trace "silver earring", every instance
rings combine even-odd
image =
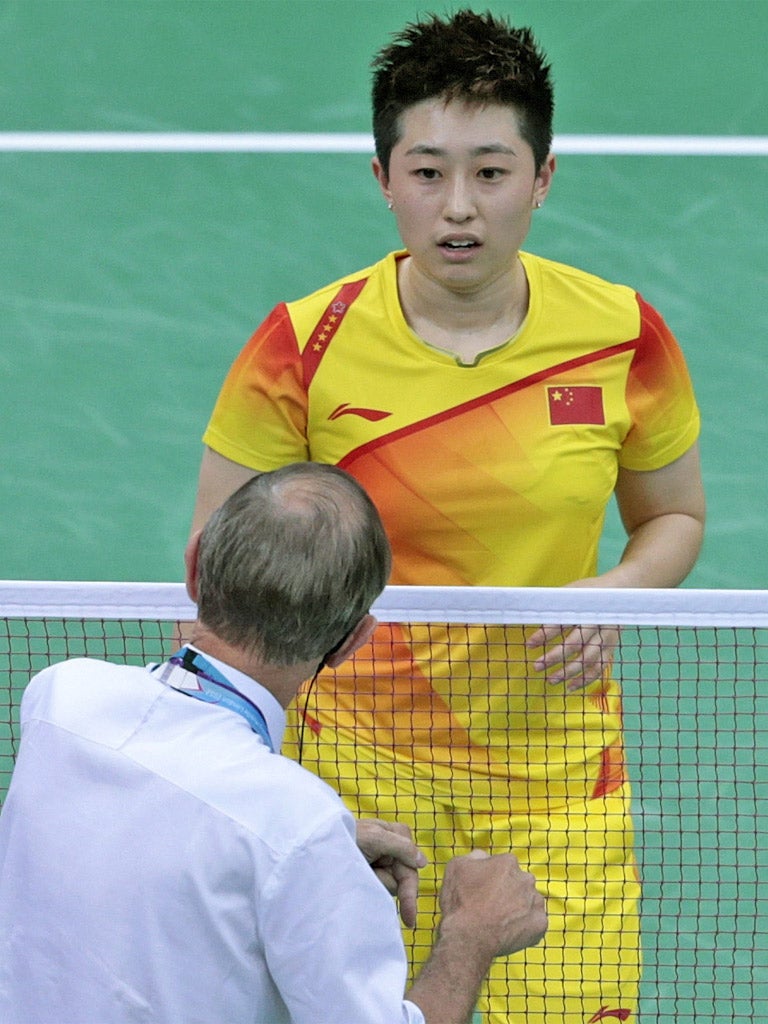
[[[542,205],[542,201],[540,200],[536,200],[535,205],[535,209],[541,209]]]
[[[392,201],[388,201],[387,206],[388,210],[392,211],[393,209],[393,203]]]

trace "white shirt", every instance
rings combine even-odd
[[[271,751],[240,715],[168,688],[147,670],[79,658],[47,669],[34,678],[23,695],[21,748],[0,823],[0,1020],[5,1024],[337,1024],[424,1024],[420,1009],[403,998],[407,966],[395,906],[354,843],[354,821],[332,789],[295,763]],[[282,709],[268,692],[248,679],[248,696],[260,705],[277,748],[284,724]]]

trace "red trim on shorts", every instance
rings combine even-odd
[[[603,750],[601,768],[590,799],[599,799],[618,789],[628,781],[623,744],[621,740],[617,741]]]

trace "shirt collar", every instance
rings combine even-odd
[[[271,692],[255,680],[239,670],[216,658],[193,644],[188,643],[186,646],[200,654],[230,682],[232,686],[255,704],[263,715],[276,752],[280,752],[286,725],[286,712]]]

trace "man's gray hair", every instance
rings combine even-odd
[[[391,567],[390,547],[377,510],[361,486],[344,471],[321,463],[296,463],[254,477],[233,494],[211,518],[202,532],[198,554],[198,615],[201,623],[228,643],[258,654],[267,663],[286,666],[325,657],[357,625],[386,585]]]

